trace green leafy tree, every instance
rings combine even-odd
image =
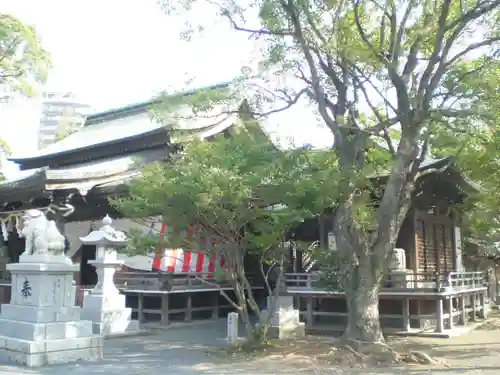
[[[489,62],[484,66],[485,60],[466,62],[462,66],[461,79],[456,78],[456,82],[460,85],[462,92],[479,94],[470,99],[469,105],[474,105],[480,113],[493,121],[486,121],[475,118],[466,118],[456,119],[451,123],[441,118],[433,140],[433,152],[440,156],[456,156],[459,165],[465,174],[479,186],[479,192],[470,198],[464,206],[466,213],[467,234],[477,240],[492,248],[500,241],[500,191],[498,187],[500,183],[500,111],[498,107],[500,100],[500,93],[498,89],[500,82],[500,63],[497,61],[493,63]],[[483,79],[479,80],[470,73],[480,69]]]
[[[284,152],[276,150],[264,137],[254,136],[243,127],[235,128],[229,137],[221,135],[210,141],[191,140],[185,142],[182,152],[172,156],[170,160],[159,162],[144,168],[142,177],[130,183],[129,196],[111,202],[128,217],[142,218],[160,214],[165,223],[174,223],[179,228],[184,229],[194,225],[196,235],[191,238],[173,230],[169,231],[164,246],[218,254],[224,256],[225,266],[217,268],[216,276],[230,283],[234,289],[236,300],[232,300],[221,290],[222,294],[230,301],[240,314],[249,334],[257,331],[249,319],[249,313],[255,314],[260,322],[261,313],[244,267],[244,259],[249,254],[259,257],[262,264],[266,263],[277,270],[276,277],[280,283],[285,253],[281,245],[288,231],[305,219],[313,217],[319,212],[332,204],[335,191],[327,181],[332,181],[339,177],[333,152],[317,152],[302,148]],[[136,233],[132,235],[131,253],[149,254],[151,247],[162,246],[158,238],[140,236]],[[262,266],[261,271],[270,294],[271,285]],[[211,239],[215,239],[215,248],[210,247]]]
[[[347,298],[348,312],[347,337],[369,342],[383,341],[378,314],[378,292],[403,220],[410,206],[414,183],[419,176],[419,166],[427,155],[438,120],[445,118],[451,126],[469,126],[459,119],[490,123],[494,120],[480,110],[477,99],[485,92],[480,86],[464,91],[459,79],[465,75],[478,82],[484,81],[483,71],[497,61],[500,36],[500,0],[182,0],[162,0],[163,7],[169,15],[187,17],[204,4],[204,20],[214,20],[208,15],[211,10],[237,32],[246,33],[262,47],[262,60],[243,69],[243,76],[237,80],[240,96],[246,96],[257,116],[286,109],[304,98],[308,99],[327,128],[333,133],[335,140],[333,145],[343,176],[339,181],[335,229],[342,267],[340,274]],[[365,187],[369,168],[370,141],[385,142],[391,157],[388,170],[389,176],[378,198],[379,204],[373,206],[358,198]],[[188,21],[193,27],[188,34],[191,38],[196,30],[208,31],[210,25],[195,25]],[[471,70],[466,67],[472,62],[479,68]],[[367,225],[375,228],[368,237]],[[303,124],[305,132],[312,124]]]
[[[34,84],[45,81],[50,64],[50,58],[47,52],[43,49],[36,32],[34,28],[25,24],[18,19],[10,15],[4,14],[0,14],[0,84],[4,84],[15,90],[19,90],[29,95]]]

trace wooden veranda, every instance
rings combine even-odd
[[[464,325],[479,318],[486,318],[488,311],[488,304],[489,300],[487,282],[484,272],[451,272],[446,275],[435,273],[416,273],[411,280],[406,279],[404,287],[387,287],[381,286],[379,296],[380,317],[383,328],[389,332],[414,333],[432,330],[439,334],[452,329],[457,325]],[[329,291],[316,285],[321,276],[319,272],[312,273],[289,273],[285,275],[287,292],[295,297],[295,304],[309,329],[344,330],[346,321],[347,313],[344,293],[339,291]]]

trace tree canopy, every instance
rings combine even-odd
[[[434,153],[441,156],[456,156],[459,165],[467,177],[479,185],[480,191],[470,199],[470,204],[466,204],[467,216],[467,234],[491,247],[500,241],[500,191],[498,187],[500,183],[500,113],[498,106],[500,95],[498,88],[500,84],[500,65],[499,61],[489,62],[484,66],[485,61],[464,63],[463,71],[469,73],[460,80],[461,91],[465,93],[477,92],[481,94],[471,98],[473,104],[483,116],[491,120],[487,121],[472,117],[456,118],[453,123],[442,122],[434,138]],[[478,69],[482,69],[481,81],[471,73]]]
[[[209,12],[227,23],[234,31],[248,34],[262,49],[261,60],[242,69],[240,95],[247,96],[257,117],[286,108],[306,98],[335,138],[333,147],[344,178],[338,181],[351,181],[339,188],[335,221],[335,228],[349,312],[346,336],[366,341],[382,341],[378,312],[378,291],[403,220],[410,206],[414,184],[419,175],[419,165],[428,156],[437,132],[445,126],[452,132],[473,132],[478,123],[488,127],[496,121],[489,112],[483,112],[481,102],[485,96],[490,97],[492,92],[479,85],[494,68],[499,56],[500,26],[500,0],[216,0],[162,0],[163,8],[171,16],[181,13],[186,18],[204,3],[204,20],[213,20]],[[381,194],[380,201],[371,214],[376,228],[369,237],[351,208],[365,182],[360,176],[366,174],[368,150],[383,141],[391,155],[390,174]],[[209,31],[209,21],[202,25],[188,21],[192,31]],[[461,82],[466,78],[473,83],[466,86]],[[305,132],[310,124],[303,124]],[[249,92],[249,83],[255,89]]]
[[[260,317],[260,309],[253,296],[253,292],[246,275],[245,258],[250,254],[278,268],[280,272],[285,254],[281,245],[288,232],[304,220],[313,217],[326,208],[331,206],[337,193],[330,182],[339,178],[334,155],[331,151],[317,152],[302,148],[286,151],[279,151],[261,134],[256,136],[248,129],[259,125],[248,124],[234,127],[229,136],[220,135],[211,141],[192,140],[183,144],[183,150],[168,159],[143,168],[142,177],[130,183],[129,196],[112,202],[126,216],[141,218],[160,215],[170,229],[163,245],[161,239],[134,235],[131,252],[136,253],[151,253],[151,247],[181,248],[208,253],[215,253],[224,256],[224,266],[218,274],[232,284],[238,300],[231,302],[242,315],[244,323],[251,328],[247,310],[247,301],[252,312]],[[190,227],[195,229],[195,236],[187,236],[185,230]]]
[[[25,24],[20,20],[10,15],[4,14],[0,14],[0,84],[12,91],[19,91],[30,96],[33,84],[44,82],[50,65],[50,59],[48,54],[43,48],[39,40],[34,28]],[[0,145],[6,153],[9,153],[9,148],[5,141],[0,139]],[[0,178],[4,178],[2,174]]]
[[[35,29],[31,26],[27,25],[20,20],[8,14],[0,14],[0,84],[4,84],[16,91],[17,90],[30,95],[33,84],[45,81],[50,64],[50,57],[41,44]]]

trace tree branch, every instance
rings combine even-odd
[[[399,61],[400,56],[401,52],[401,47],[403,40],[404,35],[406,31],[406,25],[412,12],[417,0],[410,0],[406,8],[400,23],[399,25],[399,29],[397,30],[396,39],[394,46],[391,52],[392,56],[392,61],[396,62]],[[407,64],[408,67],[410,60],[414,60],[419,49],[418,44],[414,43],[410,49],[409,56],[407,60]],[[404,72],[402,76],[405,76]],[[406,71],[406,67],[404,70]]]
[[[315,63],[314,58],[303,34],[301,23],[294,11],[293,4],[289,4],[284,0],[280,0],[280,3],[289,17],[294,29],[294,36],[299,46],[303,52],[311,74],[311,84],[318,106],[318,110],[323,119],[334,135],[336,139],[340,139],[339,129],[335,120],[328,114],[327,107],[327,97],[321,83],[321,79]]]
[[[471,44],[466,48],[452,57],[449,61],[445,63],[445,69],[449,67],[462,57],[471,52],[479,48],[493,45],[495,42],[499,42],[500,40],[500,36],[496,36],[498,37],[493,37],[485,40],[481,42]]]
[[[473,8],[464,14],[462,13],[459,18],[449,23],[446,27],[446,32],[450,31],[454,29],[461,24],[466,24],[486,14],[491,11],[500,6],[500,0],[490,1],[486,1],[482,3],[478,0]]]
[[[457,19],[457,21],[451,23],[455,26],[440,25],[438,33],[444,36],[447,31],[451,34],[446,40],[444,47],[441,52],[442,43],[439,51],[437,51],[439,64],[432,78],[426,82],[424,88],[422,80],[419,89],[420,94],[424,93],[420,105],[420,116],[424,116],[429,107],[431,99],[446,70],[463,56],[472,51],[478,48],[492,44],[500,39],[498,38],[490,38],[482,42],[472,44],[464,50],[448,60],[448,55],[462,32],[469,23],[490,11],[500,4],[500,0],[493,2],[497,5],[491,9],[491,5],[480,9],[484,5],[481,4],[463,16]]]
[[[478,116],[490,120],[494,120],[495,116],[490,115],[487,113],[464,109],[461,110],[459,109],[440,108],[438,109],[428,111],[430,116],[436,114],[440,116],[452,118],[464,118],[474,116]]]
[[[437,33],[432,52],[428,63],[422,75],[418,89],[418,95],[420,99],[419,108],[419,118],[423,117],[428,109],[429,101],[425,94],[429,92],[429,86],[433,77],[432,74],[435,68],[443,59],[442,52],[443,45],[445,41],[446,23],[449,13],[451,4],[451,0],[443,0],[443,1],[439,15]]]
[[[237,24],[237,23],[232,16],[230,11],[222,6],[218,3],[214,1],[210,0],[206,0],[208,3],[213,5],[219,9],[221,16],[226,18],[229,22],[233,28],[233,29],[237,31],[260,35],[279,36],[289,36],[294,34],[288,30],[278,30],[274,31],[266,29],[252,29],[246,28]]]
[[[397,111],[399,119],[403,128],[410,125],[411,121],[411,105],[406,84],[403,79],[391,63],[384,54],[374,48],[362,26],[359,13],[359,5],[362,0],[352,0],[354,7],[354,19],[357,31],[362,40],[383,65],[387,69],[389,77],[393,84],[397,94],[398,106],[398,111]]]

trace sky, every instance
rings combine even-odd
[[[45,90],[71,91],[99,111],[146,100],[166,89],[182,90],[188,88],[186,81],[191,80],[191,87],[200,87],[230,80],[239,74],[242,66],[256,57],[255,45],[249,40],[247,35],[232,31],[225,25],[218,26],[202,37],[189,42],[182,41],[179,34],[187,20],[194,23],[207,15],[203,11],[189,13],[189,18],[174,19],[164,14],[155,0],[0,0],[0,13],[9,13],[34,26],[41,37],[43,46],[51,54],[53,66]],[[301,107],[290,112],[276,115],[270,121],[273,132],[280,138],[291,137],[296,144],[331,145],[332,140],[329,132],[315,125],[303,126],[315,122],[315,118]],[[15,155],[22,155],[28,145],[36,144],[22,139],[30,136],[36,139],[36,129],[28,131],[26,127],[10,126],[2,121],[1,132]]]

